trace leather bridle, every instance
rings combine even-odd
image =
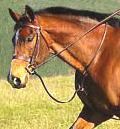
[[[30,59],[29,65],[33,65],[35,68],[36,65],[35,60],[39,52],[39,46],[40,44],[39,45],[40,41],[41,28],[39,26],[29,25],[26,26],[29,27],[36,29],[37,33],[36,35],[37,37],[34,49],[32,55]]]

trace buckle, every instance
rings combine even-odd
[[[30,64],[25,68],[28,73],[32,75],[34,75],[36,73],[35,68],[33,65]]]

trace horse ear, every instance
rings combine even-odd
[[[9,13],[12,19],[16,22],[18,22],[21,17],[21,15],[15,12],[13,12],[9,7]]]
[[[26,15],[32,23],[34,20],[34,12],[32,8],[27,5],[25,7],[25,11]]]

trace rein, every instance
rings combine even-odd
[[[73,42],[62,50],[54,55],[50,58],[44,61],[44,62],[37,66],[35,66],[35,59],[38,53],[37,52],[38,50],[37,49],[39,48],[40,36],[41,33],[42,37],[43,38],[44,38],[42,34],[41,29],[39,26],[29,25],[26,26],[36,29],[37,29],[37,37],[36,42],[33,53],[28,66],[27,65],[26,70],[29,74],[34,75],[36,75],[40,80],[45,90],[50,97],[55,101],[59,103],[66,103],[71,102],[74,98],[78,91],[84,91],[85,94],[87,95],[87,94],[84,89],[83,86],[84,79],[88,70],[89,67],[92,63],[97,55],[103,44],[106,36],[107,30],[107,28],[106,23],[105,26],[104,33],[101,41],[99,46],[88,65],[86,66],[82,72],[82,75],[84,76],[82,76],[80,85],[78,89],[76,90],[75,91],[73,95],[70,99],[71,100],[65,101],[60,101],[53,97],[48,90],[45,85],[43,80],[42,79],[42,78],[35,70],[45,64],[50,61],[57,56],[73,45],[83,38],[86,35],[104,23],[105,23],[111,18],[115,16],[115,15],[119,15],[120,10],[119,10],[115,12],[100,22],[96,25],[91,28],[81,36],[77,39],[75,40],[77,41]],[[34,66],[33,70],[31,71],[28,69],[31,67]]]
[[[92,63],[98,52],[101,48],[104,42],[106,35],[107,30],[106,25],[105,23],[105,28],[103,37],[101,42],[98,48],[90,62],[85,68],[83,72],[83,77],[81,79],[81,83],[78,89],[76,90],[75,91],[72,97],[67,101],[60,101],[53,97],[50,93],[46,87],[46,86],[42,78],[35,70],[36,68],[31,72],[32,71],[29,71],[29,67],[33,66],[30,64],[28,67],[27,69],[26,67],[26,69],[29,74],[36,75],[40,80],[45,90],[50,97],[55,101],[59,103],[68,103],[72,101],[76,95],[78,91],[84,91],[86,95],[87,95],[87,94],[84,89],[83,86],[84,79],[87,72],[87,70],[91,63]]]

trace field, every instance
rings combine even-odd
[[[76,95],[75,100],[68,104],[58,104],[49,98],[49,97],[45,92],[39,80],[35,78],[32,78],[29,83],[27,88],[19,90],[13,89],[11,87],[6,80],[6,77],[8,73],[12,56],[13,47],[11,41],[13,34],[13,29],[14,23],[9,15],[8,8],[10,8],[19,13],[24,13],[24,9],[25,5],[29,5],[36,10],[42,8],[53,6],[63,6],[72,8],[77,9],[82,9],[95,11],[100,12],[111,13],[119,9],[120,9],[120,0],[63,0],[65,1],[59,0],[0,0],[0,129],[68,129],[76,119],[80,112],[83,106],[81,102]],[[39,72],[44,78],[46,84],[49,90],[54,96],[60,100],[68,100],[71,96],[74,91],[74,75],[73,77],[74,70],[66,64],[58,59],[54,59],[53,61],[44,66],[40,68]],[[120,125],[119,121],[110,120],[95,128],[98,129],[120,129]]]
[[[77,96],[75,98],[71,103],[67,104],[59,104],[50,99],[44,90],[39,80],[37,79],[32,79],[29,83],[28,87],[25,89],[18,90],[12,89],[8,83],[6,81],[2,80],[0,82],[0,129],[67,129],[70,127],[77,117],[83,106],[81,102]],[[56,77],[48,77],[43,78],[49,90],[54,96],[60,100],[68,100],[68,98],[70,98],[74,91],[74,77],[72,76],[60,76]],[[114,120],[110,120],[97,127],[96,129],[119,129],[120,127],[120,123]]]

